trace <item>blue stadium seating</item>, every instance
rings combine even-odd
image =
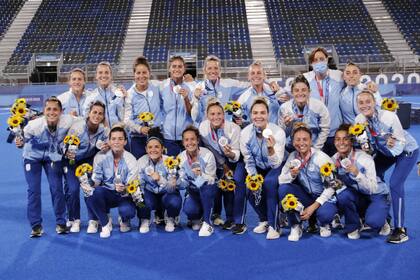
[[[168,58],[168,51],[173,50],[198,50],[198,60],[203,60],[207,55],[212,54],[216,55],[223,60],[251,60],[252,55],[246,13],[245,4],[243,0],[227,0],[221,1],[213,0],[193,1],[195,0],[181,1],[166,0],[160,1],[155,0],[152,5],[144,50],[144,55],[152,62],[166,62]],[[246,61],[238,61],[231,66],[243,66]]]
[[[416,0],[401,0],[397,1],[391,0],[383,0],[384,5],[390,14],[412,49],[418,55],[420,55],[420,1]]]
[[[265,0],[265,5],[275,53],[276,59],[281,62],[287,64],[305,64],[303,49],[305,45],[324,45],[329,44],[334,45],[341,60],[351,60],[355,62],[366,62],[366,56],[369,55],[370,62],[389,61],[393,59],[374,23],[361,0],[330,1],[322,0]]]
[[[2,39],[9,27],[20,10],[26,1],[27,0],[0,0],[0,15],[1,13],[0,22],[0,40]]]
[[[123,1],[105,0],[101,1],[91,0],[74,0],[70,1],[52,0],[47,0],[42,2],[34,17],[25,32],[6,67],[6,72],[13,72],[16,67],[12,65],[28,65],[33,53],[64,53],[64,64],[90,64],[106,60],[112,63],[117,63],[121,52],[128,23],[134,0]]]

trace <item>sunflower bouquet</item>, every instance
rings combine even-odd
[[[329,162],[327,162],[320,167],[320,171],[321,177],[327,188],[340,189],[343,185],[341,181],[336,177],[336,168],[334,164]]]
[[[91,165],[87,163],[83,163],[76,168],[75,173],[76,177],[78,177],[78,179],[82,188],[85,197],[90,197],[93,193],[94,189],[91,185],[91,177],[93,169]]]
[[[25,98],[19,98],[17,99],[16,99],[10,110],[13,116],[14,115],[19,115],[28,120],[32,119],[32,118],[40,115],[41,113],[35,110],[31,109],[29,103],[28,105]]]
[[[25,121],[23,117],[19,115],[12,115],[7,119],[7,123],[9,127],[9,130],[13,133],[15,137],[22,138],[23,138],[23,131],[24,121]]]
[[[177,174],[177,170],[178,170],[180,165],[180,161],[179,157],[168,156],[164,161],[164,166],[167,168],[169,175],[176,176]]]
[[[295,195],[291,194],[287,194],[282,200],[281,203],[282,207],[285,212],[290,211],[296,211],[300,214],[302,214],[304,207],[300,201],[299,202],[297,198]]]
[[[247,175],[245,182],[247,188],[253,193],[255,199],[255,203],[257,206],[260,202],[262,197],[261,195],[262,191],[262,187],[264,180],[263,176],[260,174],[257,174],[253,175]]]
[[[399,106],[397,102],[394,98],[384,98],[381,103],[381,109],[389,111],[394,112],[399,108]]]
[[[68,135],[64,138],[65,150],[71,153],[76,154],[79,146],[80,144],[80,140],[77,135],[71,134],[72,135]],[[69,162],[72,166],[75,162],[75,160],[73,159],[69,159]]]
[[[143,112],[138,115],[138,119],[141,123],[141,125],[149,127],[151,127],[153,126],[154,114],[150,112]]]
[[[373,148],[370,142],[369,137],[367,131],[367,125],[362,123],[358,123],[351,125],[349,128],[349,134],[354,137],[354,138],[359,145],[360,145],[362,150],[370,154],[374,153],[373,152]]]
[[[131,180],[126,187],[126,191],[132,198],[137,207],[144,207],[145,205],[144,203],[143,192],[141,191],[140,184],[139,180],[135,179],[133,180]]]
[[[224,106],[224,110],[230,118],[233,118],[240,119],[244,117],[242,107],[240,103],[236,101],[230,101]]]
[[[233,174],[232,170],[228,170],[230,171],[226,172],[224,178],[226,179],[220,179],[218,185],[219,188],[223,191],[234,191],[236,187],[235,181],[233,179]]]
[[[232,180],[228,180],[220,179],[218,185],[219,188],[223,191],[234,191],[236,187],[236,185],[234,181]]]

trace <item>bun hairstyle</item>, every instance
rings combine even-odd
[[[312,132],[309,127],[305,123],[301,122],[297,122],[295,123],[294,123],[292,132],[291,136],[292,140],[294,136],[297,132],[301,131],[304,131],[308,133],[312,139]]]
[[[156,140],[160,142],[163,147],[163,136],[161,132],[159,127],[153,127],[151,128],[150,128],[146,142],[147,143],[151,140]]]
[[[148,61],[145,57],[141,56],[139,57],[138,57],[134,60],[133,67],[133,72],[137,71],[136,70],[136,67],[139,65],[144,65],[148,70],[150,74],[151,70],[150,65]]]
[[[310,89],[310,85],[308,81],[303,74],[299,74],[299,75],[295,77],[295,78],[292,82],[291,86],[291,90],[293,93],[293,89],[297,83],[304,83],[308,88],[309,89]]]

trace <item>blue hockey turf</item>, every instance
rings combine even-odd
[[[396,245],[387,244],[384,237],[363,233],[361,240],[350,240],[339,232],[334,232],[331,238],[324,239],[316,235],[305,234],[299,243],[287,242],[288,229],[284,229],[280,239],[272,241],[265,240],[265,235],[254,234],[251,228],[257,224],[255,212],[248,206],[247,222],[249,231],[237,237],[229,232],[217,229],[214,235],[208,238],[199,238],[197,233],[185,227],[185,215],[182,215],[182,227],[171,234],[165,233],[163,227],[152,227],[148,234],[141,234],[136,230],[123,234],[118,231],[117,214],[113,212],[114,230],[110,239],[106,240],[100,239],[98,234],[90,235],[86,234],[86,214],[84,201],[82,205],[83,228],[80,234],[56,235],[55,230],[55,223],[48,186],[43,173],[43,217],[44,235],[38,239],[29,239],[30,228],[26,218],[26,188],[20,151],[10,144],[5,143],[7,113],[3,110],[0,114],[0,137],[3,141],[0,147],[0,279],[179,279],[408,279],[413,280],[420,279],[420,182],[414,168],[406,183],[406,222],[410,239],[407,243]],[[415,125],[409,130],[418,141],[420,138],[420,125]],[[137,220],[132,223],[137,225]]]

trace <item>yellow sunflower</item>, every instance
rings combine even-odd
[[[260,174],[256,174],[255,176],[255,180],[260,183],[262,184],[264,181],[264,179],[262,175]]]
[[[261,185],[261,184],[255,181],[250,181],[250,182],[246,184],[247,188],[252,191],[256,191],[260,189]]]
[[[218,187],[222,190],[226,190],[228,184],[227,183],[225,180],[222,179],[220,180],[219,181]]]
[[[149,112],[145,112],[141,113],[138,117],[138,119],[142,121],[143,122],[149,122],[153,120],[154,118],[154,117],[153,113]]]
[[[74,136],[73,139],[73,145],[79,146],[80,142],[80,140],[76,135],[72,135]]]
[[[87,163],[83,163],[76,168],[75,173],[76,177],[79,177],[84,175],[84,174],[92,172],[93,168],[90,164]]]
[[[165,167],[167,167],[169,169],[173,169],[178,165],[176,165],[178,161],[172,156],[168,157],[167,157],[164,162]]]
[[[25,104],[20,103],[16,103],[12,106],[11,111],[11,113],[14,114],[18,115],[23,116],[27,113],[27,109],[25,105]]]
[[[231,102],[227,103],[224,107],[224,111],[227,112],[231,112],[232,110],[232,104],[229,103]]]
[[[26,99],[24,98],[19,98],[15,100],[15,103],[18,104],[24,104],[26,107]]]
[[[71,134],[73,135],[68,135],[64,138],[63,142],[67,145],[67,144],[70,145],[74,145],[78,146],[80,143],[80,139],[76,136],[78,135]]]
[[[331,174],[334,168],[334,165],[330,163],[326,163],[320,167],[320,171],[321,175],[325,177],[329,177]]]
[[[138,187],[140,183],[139,184],[139,180],[133,180],[129,182],[127,188],[127,192],[130,194],[132,194],[136,192]]]
[[[236,185],[234,181],[229,181],[227,185],[227,188],[225,188],[229,191],[234,191],[236,187]]]
[[[229,178],[233,178],[233,171],[231,170],[227,170],[229,171],[225,173],[225,177]]]
[[[285,211],[295,210],[298,204],[298,201],[296,197],[292,194],[287,194],[283,199],[281,203],[282,203],[282,206]]]
[[[240,103],[236,101],[232,101],[232,106],[231,104],[233,111],[235,111],[241,108],[241,104]]]
[[[386,110],[393,112],[395,112],[399,107],[397,101],[393,98],[384,98],[381,104],[381,109]]]
[[[21,116],[17,115],[13,115],[8,118],[7,122],[9,126],[9,127],[14,128],[20,126],[23,121],[23,118]]]
[[[245,182],[248,183],[251,181],[251,176],[249,175],[247,175]]]
[[[365,129],[365,126],[364,125],[360,123],[357,123],[355,124],[351,126],[350,126],[349,130],[349,134],[355,136],[357,136],[363,133]]]

